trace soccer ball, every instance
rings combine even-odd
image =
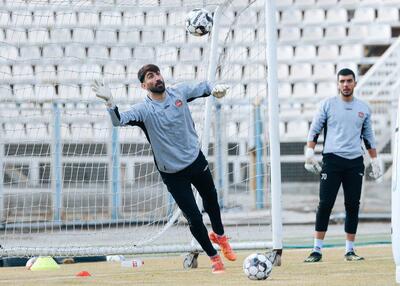
[[[213,19],[211,15],[207,10],[199,8],[197,8],[192,10],[188,13],[186,17],[185,24],[186,29],[191,35],[198,36],[203,36],[210,32],[212,28],[213,23]]]
[[[249,255],[244,261],[243,264],[243,269],[245,274],[249,279],[254,280],[264,280],[268,278],[272,270],[272,264],[270,260],[266,257],[266,255],[258,253],[257,253]]]

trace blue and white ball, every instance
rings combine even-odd
[[[213,24],[213,20],[212,15],[206,10],[201,8],[197,8],[192,10],[187,14],[185,21],[185,25],[186,29],[191,35],[198,36],[203,36],[207,34],[211,31]]]
[[[257,253],[249,255],[244,261],[243,264],[243,269],[245,274],[249,279],[254,280],[264,280],[268,278],[272,270],[273,265],[272,264],[270,260],[266,257],[266,255],[258,253]]]

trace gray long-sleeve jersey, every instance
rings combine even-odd
[[[114,126],[136,125],[143,129],[152,147],[155,160],[157,166],[160,171],[168,173],[175,173],[190,165],[198,156],[200,149],[200,145],[191,114],[187,103],[199,97],[205,97],[211,94],[212,87],[210,83],[206,82],[198,83],[184,83],[166,88],[166,98],[162,102],[153,100],[147,96],[143,102],[133,105],[128,111],[120,113],[116,107],[108,109]]]
[[[325,129],[324,133],[325,137],[324,143],[323,154],[332,153],[341,157],[349,159],[357,158],[363,154],[362,145],[363,140],[367,149],[376,148],[374,133],[371,124],[371,111],[368,105],[364,102],[354,97],[351,102],[343,101],[338,95],[327,99],[322,102],[317,113],[313,119],[308,136],[308,141],[312,141],[317,142],[318,137],[323,129]]]

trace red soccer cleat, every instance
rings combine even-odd
[[[221,249],[222,252],[225,257],[226,258],[231,261],[235,261],[237,257],[233,250],[232,249],[228,241],[228,237],[226,235],[220,236],[218,235],[214,232],[210,232],[209,235],[210,240],[214,243],[218,244]]]

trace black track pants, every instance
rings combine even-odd
[[[160,172],[163,181],[187,220],[192,234],[201,246],[208,256],[215,256],[217,252],[210,241],[208,236],[208,232],[203,222],[201,213],[196,203],[194,195],[191,187],[192,183],[199,193],[202,199],[204,209],[209,215],[213,231],[218,234],[223,234],[224,231],[221,219],[220,208],[218,202],[217,194],[211,173],[209,169],[208,163],[201,151],[196,160],[186,168],[181,171],[172,174]]]
[[[358,217],[360,200],[364,170],[363,158],[359,157],[354,159],[346,159],[333,154],[324,154],[322,169],[320,176],[320,180],[319,203],[316,216],[316,222],[315,231],[327,231],[330,215],[333,207],[341,184],[342,184],[344,192],[344,198],[346,215],[345,222],[345,233],[356,234],[358,223]]]

